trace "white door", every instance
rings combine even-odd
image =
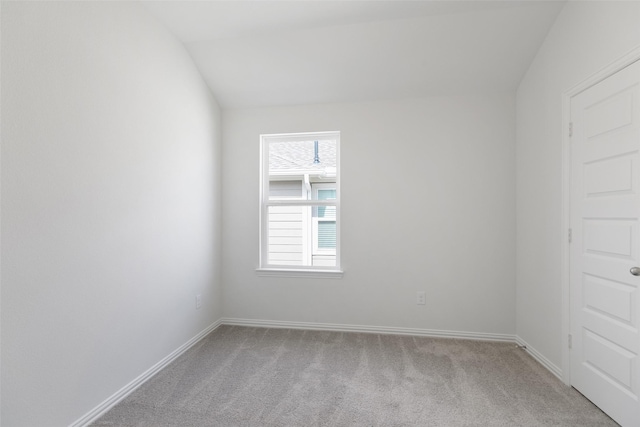
[[[571,305],[571,384],[622,426],[640,426],[640,362],[638,354],[640,350],[640,299],[638,292],[640,276],[631,275],[631,268],[640,266],[640,154],[640,61],[571,98],[571,117],[573,133],[571,140],[571,214],[572,239],[570,257]]]

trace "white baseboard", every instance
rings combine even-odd
[[[96,407],[70,425],[69,427],[82,427],[87,426],[98,419],[110,409],[130,394],[181,355],[198,342],[222,324],[222,319],[219,319],[192,338],[132,381]]]
[[[476,340],[510,342],[516,342],[516,335],[456,331],[410,328],[389,327],[339,324],[304,322],[276,321],[250,319],[228,318],[223,318],[221,322],[225,325],[247,326],[256,327],[297,329],[330,331],[372,333],[417,336],[471,339]]]
[[[521,338],[518,336],[516,336],[516,341],[518,345],[522,347],[537,361],[541,364],[559,379],[564,382],[562,374],[562,369],[555,365],[539,352],[528,344]]]

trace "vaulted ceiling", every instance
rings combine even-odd
[[[494,1],[425,0],[421,1],[317,1],[309,0],[287,1],[241,1],[149,1],[142,4],[185,44],[217,100],[223,108],[236,108],[315,103],[352,102],[445,95],[504,92],[515,90],[565,1],[524,0]]]

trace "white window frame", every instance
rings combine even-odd
[[[264,276],[304,277],[317,278],[341,278],[343,274],[340,259],[340,132],[335,130],[330,132],[318,132],[287,134],[266,134],[260,135],[260,221],[259,244],[259,266],[256,270],[259,275]],[[268,234],[269,230],[268,217],[268,209],[272,206],[301,206],[305,207],[336,206],[336,247],[335,252],[336,266],[314,266],[308,265],[296,266],[272,264],[268,264]],[[331,183],[331,187],[336,189],[336,200],[299,200],[293,199],[281,200],[269,198],[269,144],[277,142],[290,142],[328,139],[336,140],[336,161],[335,184]],[[300,175],[305,175],[310,171],[300,171]]]

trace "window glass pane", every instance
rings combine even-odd
[[[314,216],[325,219],[334,219],[335,221],[336,215],[336,207],[334,206],[326,206],[328,207],[320,206],[322,207],[318,207],[314,208]]]
[[[305,259],[308,251],[305,250],[305,246],[308,236],[306,216],[308,215],[309,207],[289,206],[272,206],[268,208],[268,233],[267,237],[268,241],[268,263],[280,265],[311,265]]]
[[[317,199],[320,200],[335,200],[336,198],[336,190],[334,189],[318,189],[318,194]]]
[[[336,249],[336,221],[318,221],[318,249]]]
[[[298,180],[276,180],[270,182],[269,191],[269,198],[272,200],[278,200],[307,199],[304,197],[302,181]]]
[[[269,206],[266,237],[267,261],[268,265],[314,267],[319,266],[336,266],[336,222],[332,220],[320,220],[312,218],[313,206]],[[335,218],[335,207],[329,207],[332,211]]]
[[[308,184],[312,182],[335,182],[337,167],[337,145],[335,140],[326,140],[318,139],[268,143],[268,166],[269,200],[283,199],[282,191],[286,185],[282,183],[287,181],[289,192],[283,197],[309,199]],[[300,189],[298,195],[291,186],[296,183],[295,187]],[[332,197],[335,198],[335,191]]]
[[[313,213],[315,217],[321,218],[334,219],[336,218],[336,210],[335,206],[331,206],[327,207],[319,207],[315,208]],[[317,189],[317,200],[336,200],[336,189],[326,188],[328,189]]]

